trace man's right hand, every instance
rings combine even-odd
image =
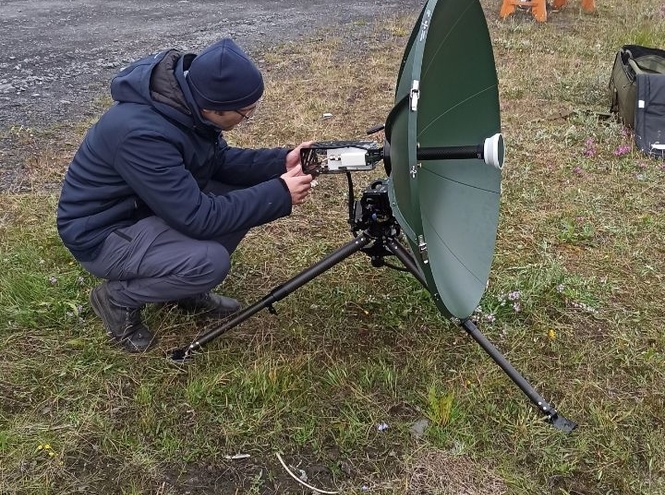
[[[294,205],[299,205],[303,203],[311,190],[311,183],[313,179],[312,175],[302,175],[302,170],[301,165],[298,165],[280,176],[285,183],[291,195],[292,203]]]

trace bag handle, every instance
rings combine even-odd
[[[636,61],[642,71],[657,74],[665,74],[665,58],[661,57],[657,55],[645,55],[636,59]]]
[[[633,70],[635,74],[635,75],[639,74],[643,72],[636,61],[631,57],[628,58],[628,63]]]
[[[654,49],[640,53],[639,52],[636,58],[628,47],[623,47],[621,50],[621,57],[624,65],[629,65],[635,74],[645,73],[645,72],[661,74],[665,74],[665,51]]]

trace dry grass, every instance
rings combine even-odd
[[[406,493],[412,495],[426,494],[427,493],[441,495],[502,495],[507,493],[507,487],[504,482],[489,470],[466,456],[455,456],[443,451],[431,450],[417,452],[408,468],[410,476]]]
[[[6,192],[0,200],[0,320],[0,376],[0,493],[300,493],[273,458],[279,450],[308,474],[314,486],[351,493],[420,494],[454,493],[657,494],[665,492],[664,408],[665,342],[661,304],[664,292],[663,161],[646,159],[633,148],[631,134],[602,115],[609,108],[608,79],[615,52],[622,43],[659,44],[665,35],[661,1],[599,1],[597,14],[583,13],[576,1],[541,25],[523,11],[504,21],[498,20],[498,2],[483,1],[495,49],[508,160],[504,170],[500,228],[491,280],[479,314],[483,330],[547,398],[581,426],[567,437],[547,426],[497,367],[463,333],[442,321],[429,298],[409,276],[372,268],[363,256],[352,257],[278,304],[278,317],[259,314],[215,343],[185,370],[166,367],[162,353],[186,342],[201,330],[201,323],[164,307],[147,311],[147,322],[159,331],[161,342],[156,353],[135,359],[105,345],[99,322],[87,311],[87,292],[98,282],[84,273],[60,245],[52,221],[57,194],[40,187],[57,183],[83,130],[75,126],[58,129],[13,129],[12,141],[21,145],[26,193]],[[350,33],[351,44],[327,34],[306,42],[271,48],[260,56],[268,87],[255,121],[227,136],[239,146],[293,145],[308,139],[360,139],[368,127],[383,122],[391,106],[395,74],[414,19],[395,19]],[[346,185],[342,177],[322,176],[311,200],[290,217],[253,231],[235,256],[235,267],[222,289],[249,304],[350,238],[346,221]],[[411,426],[427,417],[430,424],[422,436],[412,437]],[[500,301],[519,290],[520,312]],[[383,171],[353,176],[361,187]],[[224,456],[240,452],[252,454],[250,461],[231,461]]]

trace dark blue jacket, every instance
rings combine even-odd
[[[194,56],[170,50],[138,61],[120,72],[111,83],[111,93],[115,103],[88,132],[67,171],[58,205],[57,227],[64,244],[79,261],[90,261],[96,257],[104,240],[113,230],[133,224],[140,219],[153,214],[162,218],[173,228],[195,239],[211,239],[224,234],[257,226],[291,213],[291,198],[285,184],[279,177],[285,170],[285,158],[288,150],[284,148],[253,150],[228,147],[217,128],[202,120],[183,75]],[[231,185],[248,186],[222,196],[207,195],[201,191],[211,179]]]

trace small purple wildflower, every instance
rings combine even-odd
[[[583,171],[583,169],[582,168],[578,166],[573,169],[573,173],[575,173],[577,175],[582,175]]]
[[[521,298],[521,294],[520,291],[512,291],[514,292],[510,292],[507,297],[509,301],[516,301],[520,299]]]
[[[50,284],[53,285],[57,284],[57,278],[53,276],[50,276],[49,279]]]
[[[519,301],[517,301],[513,303],[513,310],[517,313],[519,313],[521,310],[521,305]]]
[[[595,157],[597,152],[594,141],[592,138],[588,138],[585,142],[585,150],[583,151],[583,155],[589,157]]]
[[[631,149],[629,145],[623,145],[614,150],[614,155],[617,156],[623,156],[629,153]]]
[[[556,289],[558,293],[562,293],[564,291],[565,287],[565,285],[563,284],[559,284],[556,288]]]
[[[379,431],[384,431],[388,429],[389,428],[388,424],[384,423],[381,423],[377,425],[378,432]]]

